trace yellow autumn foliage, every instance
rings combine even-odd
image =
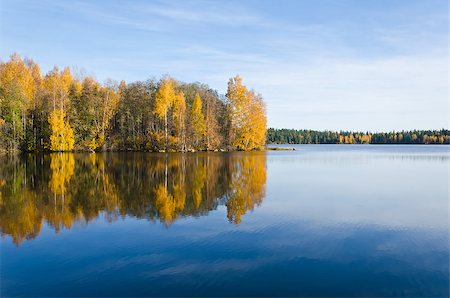
[[[199,140],[200,140],[205,136],[206,130],[206,125],[205,118],[202,112],[202,101],[200,95],[196,92],[194,99],[191,110],[190,114],[190,118],[192,123],[192,127],[194,134],[194,138],[196,139],[197,147],[198,145]]]
[[[235,77],[230,79],[228,84],[227,97],[229,101],[229,107],[228,114],[231,127],[230,128],[230,144],[233,149],[242,150],[249,150],[260,149],[264,147],[266,139],[267,123],[265,107],[261,96],[257,95],[252,91],[250,91],[242,84],[242,80],[240,76]]]
[[[74,140],[73,131],[69,124],[65,122],[65,112],[61,109],[57,109],[52,111],[48,119],[48,120],[52,133],[50,137],[50,150],[55,151],[69,151],[73,149],[74,145]]]

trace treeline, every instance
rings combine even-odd
[[[450,131],[446,129],[438,130],[419,130],[381,133],[359,132],[352,132],[342,131],[338,132],[330,131],[299,130],[291,129],[280,129],[268,128],[267,139],[268,143],[277,144],[450,144]]]
[[[101,84],[91,77],[75,78],[68,67],[61,70],[56,66],[46,74],[42,75],[38,64],[27,58],[23,59],[14,53],[8,62],[0,62],[0,151],[61,151],[84,150],[97,151],[112,150],[167,151],[207,150],[250,150],[262,148],[266,140],[266,112],[262,97],[244,86],[239,75],[229,80],[227,94],[223,97],[203,83],[182,83],[170,77],[164,77],[159,80],[140,81],[127,84],[123,81],[119,82],[108,80],[105,84]]]

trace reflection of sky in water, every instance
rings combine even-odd
[[[45,227],[35,240],[24,242],[18,249],[7,239],[2,239],[2,286],[9,291],[5,294],[42,295],[94,295],[223,296],[294,296],[298,295],[343,296],[447,296],[449,288],[448,187],[449,152],[446,147],[371,147],[363,148],[346,146],[334,147],[301,146],[299,151],[291,152],[268,152],[267,157],[267,179],[266,196],[261,205],[245,215],[239,225],[229,223],[226,218],[227,211],[223,205],[203,216],[181,218],[168,227],[156,222],[129,217],[108,223],[101,217],[85,226],[79,224],[56,235],[51,228]]]
[[[301,146],[294,154],[285,152],[270,152],[268,159],[268,174],[267,197],[276,199],[265,199],[264,205],[270,205],[270,213],[279,215],[284,218],[300,218],[312,220],[318,224],[323,223],[339,223],[372,224],[382,226],[389,229],[398,229],[419,227],[444,230],[448,230],[448,191],[450,152],[448,146],[432,146],[430,155],[423,156],[426,150],[425,146],[369,146],[368,151],[361,145],[349,152],[344,149],[354,146],[325,146],[332,148],[318,152],[314,151],[318,146]],[[397,153],[402,147],[406,154]],[[331,150],[337,147],[336,151]]]

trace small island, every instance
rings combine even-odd
[[[265,105],[261,95],[247,88],[239,75],[229,79],[226,95],[221,95],[206,84],[198,83],[184,83],[166,75],[159,80],[131,82],[107,80],[106,84],[100,84],[95,78],[88,76],[75,76],[67,66],[61,70],[56,66],[44,76],[41,72],[39,65],[29,58],[22,59],[18,54],[13,54],[8,62],[0,63],[0,152],[60,151],[140,151],[165,152],[254,150],[263,149],[266,141],[267,121]]]

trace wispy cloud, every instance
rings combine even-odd
[[[219,2],[206,1],[160,2],[135,2],[113,3],[106,6],[95,2],[75,1],[66,2],[61,1],[53,3],[55,8],[60,10],[61,13],[71,11],[81,16],[98,22],[116,26],[127,26],[131,28],[149,31],[169,31],[175,29],[180,29],[179,25],[190,27],[200,25],[233,26],[265,26],[270,25],[261,16],[251,12],[243,6],[238,4],[232,5],[225,5]]]
[[[205,1],[188,1],[180,3],[168,2],[159,5],[153,4],[147,4],[136,8],[143,12],[158,15],[158,16],[167,18],[173,21],[191,24],[197,23],[223,25],[230,26],[238,26],[249,25],[253,26],[263,24],[263,20],[259,16],[252,13],[240,5],[221,5],[217,2]]]

